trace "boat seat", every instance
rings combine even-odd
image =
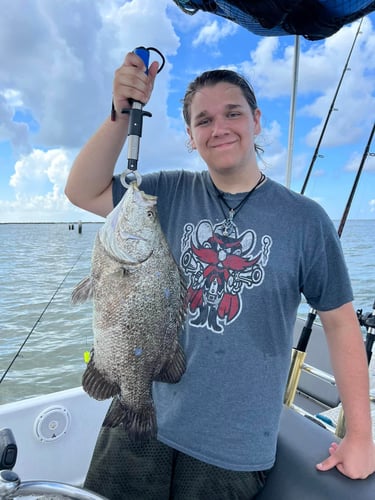
[[[338,406],[340,401],[338,391],[336,386],[309,373],[302,371],[298,386],[299,395],[297,394],[295,403],[313,414]],[[313,324],[312,333],[307,348],[305,362],[333,376],[333,371],[325,335],[323,328],[318,324]],[[304,324],[304,319],[298,318],[295,324],[294,333],[294,348],[297,344]],[[322,404],[314,404],[309,399],[316,400]]]
[[[375,500],[375,473],[365,480],[352,480],[344,476],[336,469],[324,472],[316,470],[315,465],[329,456],[328,449],[332,441],[339,440],[332,433],[286,406],[282,414],[280,431],[278,440],[276,462],[268,477],[265,488],[256,496],[257,500],[330,500],[334,499],[347,500]]]

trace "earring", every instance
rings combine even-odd
[[[187,149],[188,153],[192,153],[195,148],[193,147],[191,139],[187,139],[185,144],[186,144]]]

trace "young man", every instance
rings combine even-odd
[[[316,467],[322,471],[336,467],[349,478],[365,478],[375,470],[375,447],[372,439],[367,362],[360,330],[351,302],[352,292],[337,233],[320,206],[265,177],[258,167],[255,139],[260,132],[260,112],[252,89],[240,75],[232,71],[219,70],[203,73],[190,84],[185,95],[183,111],[192,150],[196,149],[207,165],[207,170],[202,172],[168,171],[142,176],[142,191],[158,196],[159,218],[174,256],[185,274],[188,285],[189,312],[181,341],[187,358],[187,369],[179,384],[154,383],[153,392],[158,422],[158,439],[139,443],[129,441],[123,428],[102,429],[85,486],[110,498],[169,499],[252,498],[264,485],[267,473],[274,463],[279,422],[290,358],[292,334],[301,292],[318,312],[326,332],[336,379],[345,411],[347,432],[341,443],[330,448],[330,456]],[[130,52],[115,75],[114,92],[115,121],[107,120],[80,152],[72,168],[66,187],[67,198],[82,208],[106,217],[126,191],[113,171],[127,135],[128,115],[118,112],[129,105],[129,99],[147,102],[151,94],[158,64],[152,63],[146,76],[142,60]]]

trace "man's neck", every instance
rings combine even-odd
[[[248,171],[241,174],[234,174],[229,171],[223,172],[219,172],[210,170],[210,174],[212,181],[219,190],[228,193],[234,194],[243,192],[247,192],[254,188],[259,181],[262,175],[258,167],[251,172]]]

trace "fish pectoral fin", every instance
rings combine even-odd
[[[71,299],[73,304],[81,304],[87,300],[92,299],[93,293],[92,279],[90,275],[81,281],[73,290]]]
[[[120,393],[120,388],[117,383],[113,382],[109,380],[96,368],[94,358],[94,352],[92,350],[90,360],[82,377],[82,386],[84,390],[88,395],[97,400],[103,400],[111,398]]]
[[[179,382],[186,369],[186,361],[184,352],[179,343],[177,346],[174,356],[165,363],[159,373],[155,376],[154,380],[160,382],[175,383]]]

